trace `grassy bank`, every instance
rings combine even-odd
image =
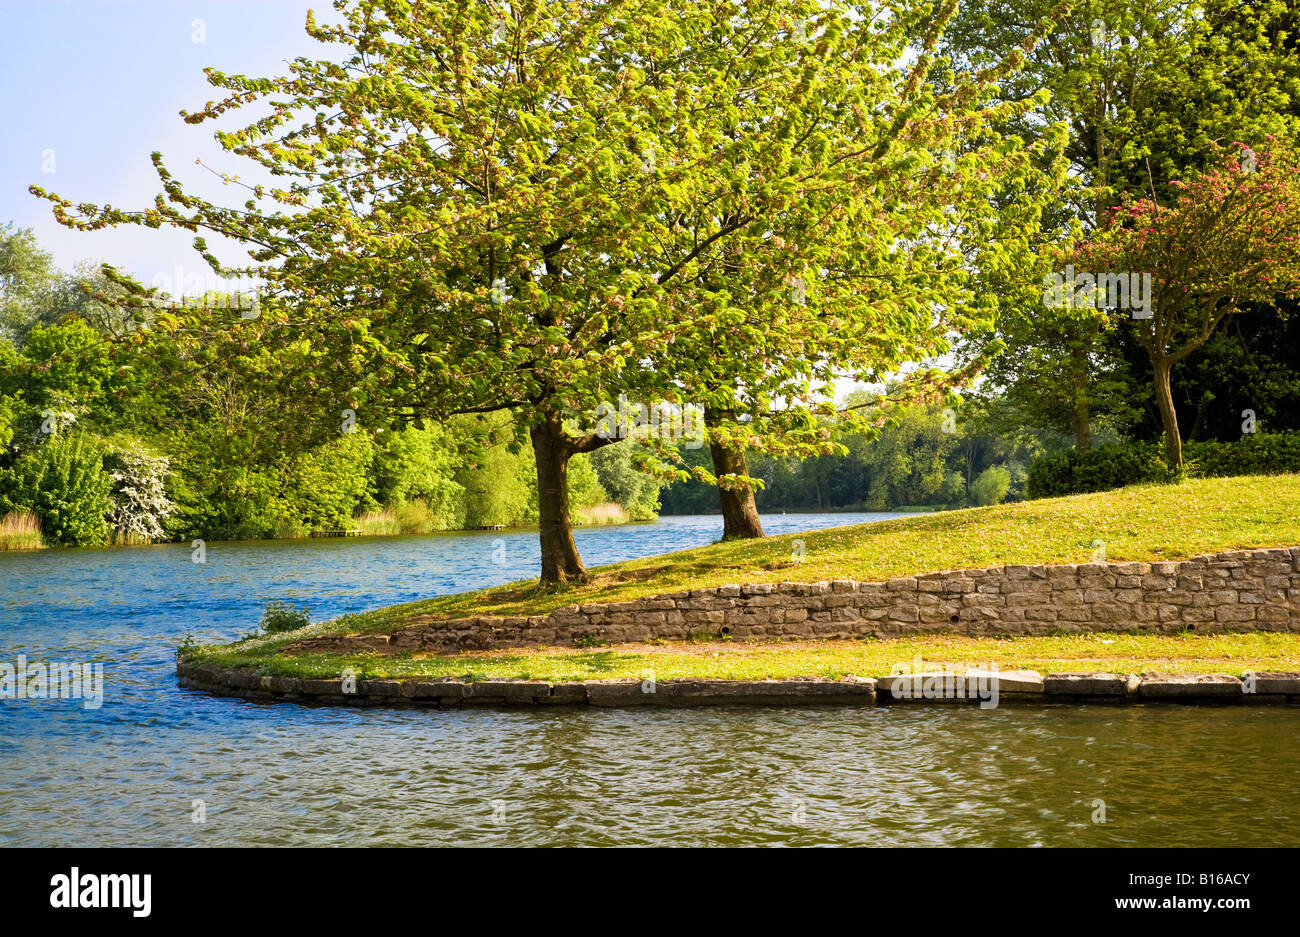
[[[340,629],[353,633],[392,630],[414,616],[522,615],[543,613],[575,603],[623,601],[659,593],[745,582],[816,581],[842,578],[877,580],[939,570],[1013,564],[1090,562],[1100,540],[1108,561],[1153,561],[1184,558],[1215,551],[1300,544],[1300,475],[1191,480],[1178,486],[1150,485],[1099,493],[921,515],[870,524],[832,528],[751,541],[723,543],[592,569],[590,582],[549,591],[539,589],[535,580],[434,598],[349,617]]]
[[[190,649],[185,653],[228,666],[250,666],[287,675],[328,676],[350,666],[365,676],[456,676],[566,680],[636,676],[651,668],[659,679],[702,677],[749,679],[786,676],[879,675],[919,654],[928,662],[958,665],[996,662],[1002,669],[1203,672],[1300,669],[1300,635],[1262,633],[1205,635],[1095,634],[1006,639],[941,635],[885,640],[643,645],[596,649],[560,648],[415,657],[332,656],[277,657],[281,646],[310,635],[388,631],[418,616],[514,615],[543,612],[574,603],[626,600],[650,594],[730,583],[851,578],[873,580],[944,569],[1018,563],[1089,562],[1100,540],[1110,561],[1157,561],[1225,550],[1300,544],[1300,476],[1195,480],[1179,486],[1154,486],[928,515],[745,542],[725,543],[594,569],[591,582],[551,592],[529,582],[441,597],[344,617],[283,635],[263,636],[225,647]],[[804,560],[792,559],[798,541],[804,541]]]

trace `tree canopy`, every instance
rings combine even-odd
[[[59,221],[84,230],[125,223],[207,230],[249,245],[249,264],[224,266],[201,235],[194,243],[217,272],[265,282],[259,339],[300,350],[293,380],[319,409],[316,432],[328,432],[343,408],[376,425],[396,418],[514,410],[529,429],[537,467],[544,581],[556,582],[585,575],[568,528],[567,460],[610,443],[580,425],[582,415],[618,392],[636,399],[710,393],[672,346],[678,338],[730,337],[712,344],[713,365],[760,405],[777,394],[795,402],[834,365],[856,373],[887,366],[960,323],[968,312],[955,285],[969,259],[951,245],[974,234],[987,244],[991,221],[976,209],[1024,168],[1019,140],[988,133],[988,123],[1035,102],[999,103],[992,84],[1033,46],[1034,29],[983,73],[945,89],[925,81],[934,48],[955,6],[903,1],[880,7],[806,0],[625,3],[489,5],[364,0],[338,3],[339,23],[307,22],[311,36],[348,51],[342,61],[297,59],[283,77],[253,78],[207,70],[226,97],[184,117],[195,124],[262,103],[268,114],[216,137],[231,154],[251,160],[271,182],[243,183],[249,197],[241,206],[220,206],[189,194],[156,153],[163,193],[144,211],[77,204],[34,187],[53,202]],[[200,347],[214,345],[210,328],[193,314],[164,312],[157,323]],[[795,279],[806,279],[813,312],[789,308]],[[953,173],[942,173],[935,151],[960,150]],[[907,278],[906,271],[929,266],[928,278]]]

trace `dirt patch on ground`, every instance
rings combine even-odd
[[[450,620],[446,614],[437,613],[413,615],[402,619],[398,623],[385,627],[389,631],[396,631],[411,626],[427,624]]]
[[[557,656],[578,656],[601,652],[610,652],[622,654],[644,654],[666,656],[699,656],[711,654],[715,656],[743,656],[788,649],[829,649],[834,646],[832,642],[820,641],[800,641],[800,642],[760,643],[755,642],[677,643],[666,644],[633,643],[587,647],[540,646],[536,647],[481,650],[469,650],[446,653],[418,653],[411,656],[416,659],[444,657],[489,659],[504,656],[518,657],[541,654]]]

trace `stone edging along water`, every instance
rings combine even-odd
[[[527,680],[467,681],[447,678],[398,680],[311,679],[262,675],[250,670],[230,669],[179,661],[176,669],[181,687],[255,700],[308,702],[353,705],[422,706],[435,707],[549,705],[635,706],[860,704],[971,703],[988,709],[1007,701],[1016,703],[1073,702],[1163,702],[1245,704],[1300,703],[1300,673],[1247,673],[1244,679],[1225,674],[1172,675],[1168,674],[1053,673],[1045,676],[1033,671],[899,674],[878,678],[848,677],[838,680],[811,677],[753,681],[727,680],[601,680],[567,683]]]
[[[703,634],[740,640],[882,638],[940,632],[978,636],[1123,631],[1158,633],[1232,631],[1300,631],[1300,547],[1222,552],[1179,561],[1049,565],[1013,565],[938,572],[877,582],[850,580],[745,584],[676,592],[625,602],[572,605],[544,615],[422,620],[387,634],[341,635],[307,638],[286,646],[281,653],[439,653],[537,646],[564,646],[680,640]]]
[[[421,620],[389,633],[310,637],[287,645],[280,653],[378,654],[441,653],[536,646],[610,644],[682,639],[703,635],[741,640],[888,638],[942,631],[975,636],[1122,631],[1158,633],[1271,631],[1300,632],[1300,547],[1222,552],[1179,561],[1007,566],[938,572],[877,582],[846,580],[729,585],[671,593],[627,602],[568,606],[545,615]],[[572,703],[598,705],[861,702],[972,699],[970,685],[982,686],[978,674],[915,674],[868,679],[601,681],[552,684],[544,681],[360,680],[345,693],[343,681],[270,676],[181,660],[176,667],[181,686],[252,698],[383,704],[486,705]],[[1021,671],[992,675],[1000,700],[1058,700],[1300,702],[1300,674],[1196,675],[1039,674]]]

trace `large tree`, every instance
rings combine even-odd
[[[52,255],[40,248],[31,230],[15,228],[11,223],[0,227],[0,338],[21,339],[31,327],[42,319],[58,282],[58,272],[54,265]]]
[[[915,8],[875,36],[837,98],[826,98],[803,135],[831,159],[777,215],[758,219],[721,246],[702,254],[697,268],[695,305],[711,313],[695,327],[679,330],[659,368],[687,398],[703,404],[714,473],[694,472],[718,485],[724,539],[763,536],[745,454],[815,456],[846,451],[833,437],[830,417],[858,425],[882,419],[882,401],[835,413],[835,383],[844,377],[877,384],[909,362],[938,358],[949,350],[951,338],[987,324],[998,302],[970,273],[976,269],[1007,275],[1022,268],[1051,187],[1042,185],[1027,197],[1036,166],[1051,165],[1057,142],[1050,134],[1028,147],[1020,137],[996,132],[1041,100],[1004,101],[997,86],[1050,27],[1050,18],[1028,27],[983,69],[957,79],[934,55],[957,4],[948,4]],[[892,395],[894,405],[936,395],[969,379],[983,363],[946,373],[933,369],[917,372],[906,392]],[[836,28],[835,18],[812,17],[792,37],[815,51]],[[780,115],[756,115],[761,130]],[[785,51],[791,36],[768,36]],[[727,205],[733,196],[723,190],[717,204]]]
[[[337,23],[307,22],[310,35],[344,52],[341,61],[298,59],[282,77],[253,78],[208,70],[209,81],[226,95],[185,118],[195,124],[261,105],[263,113],[245,126],[215,134],[225,149],[252,162],[261,180],[226,179],[249,195],[241,206],[219,205],[190,193],[155,154],[164,194],[142,212],[82,204],[45,191],[62,223],[87,230],[122,223],[177,226],[249,244],[249,264],[224,264],[201,235],[194,244],[219,275],[262,279],[266,286],[261,339],[297,353],[300,369],[284,376],[321,414],[303,436],[333,432],[343,409],[374,426],[396,419],[513,410],[527,426],[537,465],[543,582],[556,583],[586,576],[570,530],[566,468],[572,455],[596,450],[612,440],[581,425],[583,415],[617,394],[650,400],[681,389],[662,368],[677,336],[705,334],[719,313],[705,265],[780,240],[794,245],[841,184],[849,204],[873,175],[914,171],[919,147],[953,135],[942,109],[921,110],[902,50],[909,36],[927,36],[952,10],[913,0],[878,7],[820,0],[476,3],[463,0],[339,0]],[[806,257],[769,250],[765,264],[748,263],[750,293],[784,289]],[[215,341],[205,323],[183,311],[158,316],[158,323],[198,352]],[[737,357],[753,351],[726,345],[714,353]]]

